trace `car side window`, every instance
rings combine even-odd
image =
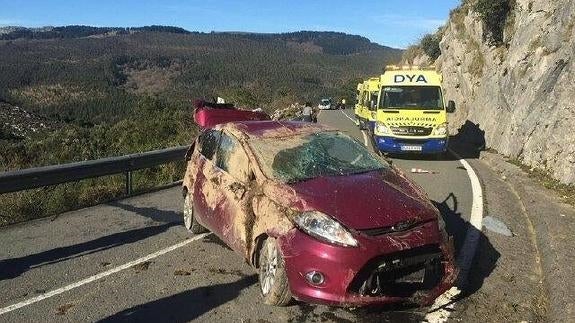
[[[221,131],[211,130],[204,132],[199,140],[200,144],[200,153],[208,159],[212,160],[216,151],[221,135]]]
[[[221,138],[216,159],[216,166],[230,174],[233,177],[243,182],[247,182],[249,179],[249,159],[244,149],[237,139],[224,133]]]

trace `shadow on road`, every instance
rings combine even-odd
[[[235,282],[195,288],[184,292],[154,301],[136,306],[115,314],[100,321],[101,322],[185,322],[191,321],[210,311],[220,306],[237,298],[242,290],[249,287],[257,282],[257,275],[244,276]]]
[[[446,224],[446,231],[454,238],[455,254],[459,266],[462,266],[461,262],[465,261],[460,255],[467,235],[478,237],[478,242],[471,266],[467,275],[467,281],[459,281],[458,286],[463,292],[459,297],[464,298],[474,293],[481,288],[483,282],[493,271],[496,267],[500,254],[489,241],[488,237],[464,220],[458,210],[458,203],[457,198],[452,192],[441,202],[433,201],[434,205],[438,208]]]
[[[17,258],[7,259],[0,261],[0,280],[11,279],[17,277],[31,269],[72,259],[127,244],[133,243],[162,233],[179,223],[174,220],[181,218],[176,212],[170,211],[164,211],[153,208],[141,207],[137,207],[117,202],[109,204],[140,215],[154,219],[156,221],[164,224],[136,229],[112,234],[88,241],[68,246],[56,248],[38,253]]]

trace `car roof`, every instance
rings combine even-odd
[[[286,137],[304,134],[309,134],[329,131],[333,131],[336,129],[323,125],[306,122],[270,120],[268,121],[240,121],[232,122],[217,126],[216,129],[220,128],[225,129],[237,134],[238,132],[250,138],[263,138]]]

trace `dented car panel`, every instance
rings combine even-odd
[[[258,256],[264,239],[271,237],[277,239],[292,296],[303,301],[343,306],[358,306],[402,302],[428,304],[453,285],[457,272],[454,264],[452,243],[441,226],[439,213],[420,188],[408,179],[398,170],[382,161],[375,162],[372,158],[378,158],[363,148],[359,148],[346,136],[326,127],[307,123],[268,121],[236,121],[204,130],[197,140],[189,161],[183,183],[184,194],[192,194],[195,216],[200,224],[209,229],[254,266],[258,268]],[[358,245],[352,246],[340,245],[312,235],[297,224],[296,218],[306,212],[316,212],[333,220],[334,225],[343,228]],[[311,283],[307,275],[316,272],[322,273],[321,283]],[[265,149],[270,144],[277,146],[273,149]],[[430,281],[428,277],[437,276],[436,280]],[[345,151],[337,150],[342,146],[346,146]],[[295,168],[297,176],[290,176]],[[323,168],[314,167],[314,161]]]

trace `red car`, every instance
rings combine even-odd
[[[361,143],[339,131],[311,123],[274,121],[236,121],[205,128],[190,149],[183,185],[185,227],[194,233],[211,231],[258,270],[262,295],[265,303],[279,306],[288,304],[292,298],[307,302],[343,306],[359,306],[403,302],[427,305],[453,285],[457,271],[454,265],[453,246],[444,228],[442,217],[423,191],[399,171],[365,148]]]

